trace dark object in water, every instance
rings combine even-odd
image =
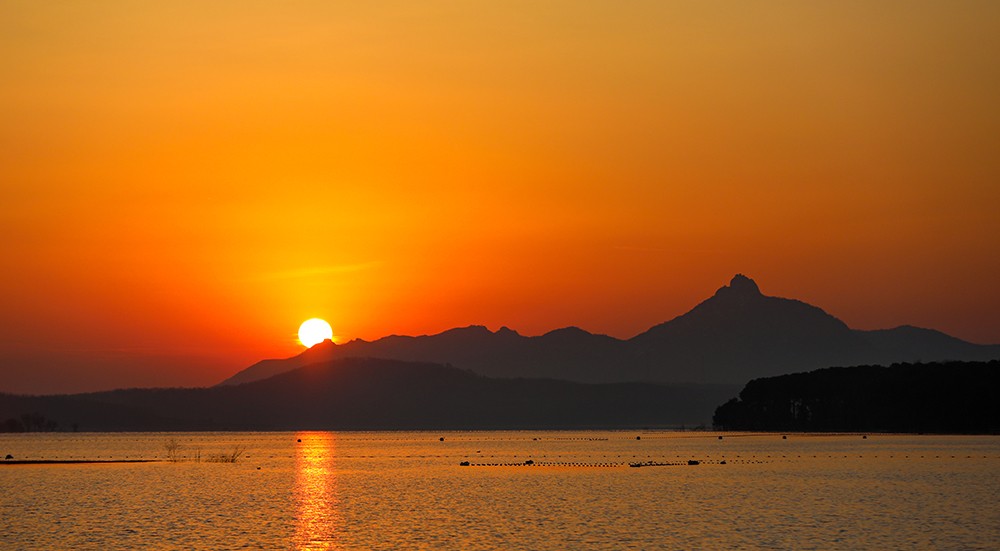
[[[257,466],[259,467],[256,467],[256,470],[261,470],[261,467]]]
[[[726,460],[723,460],[718,464],[723,465],[727,464]]]
[[[440,441],[444,442],[443,441],[445,440],[444,437],[440,437],[439,440]]]
[[[863,435],[862,438],[862,439],[866,439],[868,438],[867,435]]]
[[[7,454],[5,458],[7,460],[12,460],[13,458],[13,456],[11,454]]]
[[[530,459],[528,460],[526,460],[524,464],[527,465],[533,465],[534,463],[534,461]]]
[[[784,434],[782,437],[783,440],[786,440],[787,438],[786,434],[785,436]]]
[[[636,440],[641,440],[641,436],[636,436]]]
[[[297,439],[297,442],[301,443],[302,440],[301,439]]]
[[[690,465],[699,465],[700,463],[700,461],[696,460],[688,460],[687,464]]]
[[[718,436],[718,440],[722,440],[723,438],[722,436]]]
[[[470,466],[470,462],[468,461],[462,461],[461,463],[460,461],[460,466]]]

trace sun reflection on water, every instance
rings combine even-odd
[[[295,436],[298,440],[295,457],[295,497],[297,504],[295,543],[296,549],[338,549],[338,531],[340,527],[336,481],[335,456],[335,434],[327,432],[300,432]]]

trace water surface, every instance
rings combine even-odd
[[[67,460],[166,459],[168,442],[177,442],[176,462],[0,466],[0,548],[11,549],[158,549],[621,549],[762,548],[767,549],[906,548],[1000,549],[1000,436],[819,435],[773,435],[633,431],[627,432],[121,433],[0,435],[0,457],[11,453],[16,459]],[[236,463],[212,463],[207,458],[239,448],[245,449]],[[672,465],[633,468],[630,462]]]

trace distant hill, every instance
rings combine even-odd
[[[1000,433],[1000,361],[985,362],[957,362],[914,364],[897,364],[890,367],[868,366],[823,369],[750,381],[738,396],[716,409],[713,422],[717,428],[727,430],[877,432]]]
[[[550,378],[595,383],[639,381],[741,384],[755,378],[838,365],[882,364],[900,362],[957,360],[976,361],[1000,359],[1000,345],[976,345],[934,331],[905,326],[894,329],[874,331],[856,331],[823,310],[800,301],[763,295],[754,280],[739,274],[728,284],[690,311],[625,341],[571,327],[557,330],[538,337],[527,337],[505,327],[495,332],[480,326],[452,329],[436,335],[415,337],[391,336],[374,341],[354,340],[341,345],[326,341],[290,359],[260,361],[219,384],[224,386],[256,381],[318,361],[350,357],[367,357],[450,364],[492,377]]]
[[[354,357],[374,357],[407,361],[445,363],[469,369],[486,376],[507,377],[553,378],[583,382],[620,382],[641,380],[634,372],[620,377],[607,370],[630,353],[627,343],[604,335],[594,335],[577,328],[560,329],[538,337],[525,337],[505,327],[494,333],[481,325],[449,330],[433,336],[410,337],[393,335],[371,342],[358,339],[339,346],[328,340],[318,344],[299,355],[285,360],[264,360],[238,373],[220,384],[231,385],[258,380],[320,360]]]
[[[910,326],[903,326],[893,329],[855,332],[872,345],[876,358],[869,362],[886,365],[896,362],[917,362],[954,360],[959,361],[987,361],[1000,358],[1000,345],[977,345],[966,342],[938,331]]]
[[[663,385],[639,383],[588,384],[542,379],[494,379],[446,365],[352,358],[315,363],[253,383],[198,389],[133,389],[67,396],[24,396],[0,395],[0,427],[17,427],[17,419],[35,417],[46,420],[40,426],[65,430],[74,427],[85,431],[151,430],[293,430],[458,429],[627,428],[708,424],[715,406],[735,394],[739,387],[723,385]]]

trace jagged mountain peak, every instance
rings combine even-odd
[[[496,333],[498,335],[513,337],[518,337],[522,336],[516,331],[506,326],[502,326]]]
[[[736,274],[731,280],[728,286],[723,286],[716,291],[715,296],[720,297],[734,296],[741,297],[759,297],[763,296],[756,282],[752,279],[742,274]]]

